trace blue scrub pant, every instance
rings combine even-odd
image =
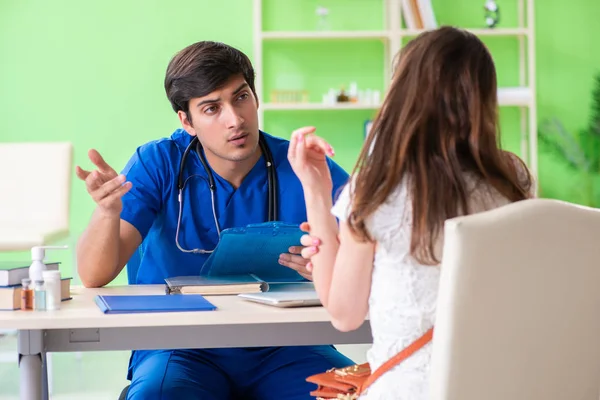
[[[351,360],[342,355],[331,346],[297,346],[287,347],[216,349],[196,349],[137,351],[135,358],[136,362],[132,367],[131,385],[126,399],[135,400],[171,399],[202,400],[282,400],[314,400],[309,393],[317,386],[304,380],[309,376],[334,367],[343,367],[353,364]]]

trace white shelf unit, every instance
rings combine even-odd
[[[534,19],[534,0],[517,0],[517,26],[508,28],[464,28],[481,37],[514,37],[518,38],[519,64],[519,87],[502,87],[498,89],[498,102],[501,107],[518,107],[520,111],[520,129],[521,139],[520,154],[529,167],[533,175],[538,178],[536,90],[535,81],[535,42]],[[402,25],[402,12],[399,0],[384,0],[384,30],[359,31],[262,31],[262,0],[253,0],[254,4],[253,18],[254,32],[254,64],[256,71],[256,88],[259,99],[264,100],[262,77],[263,71],[263,42],[268,41],[297,40],[375,40],[382,41],[384,45],[384,89],[388,87],[391,75],[391,61],[402,46],[403,39],[417,36],[425,30],[404,29]],[[378,104],[343,103],[339,104],[309,103],[277,103],[261,102],[259,113],[260,126],[263,126],[264,111],[287,110],[360,110],[379,108]]]
[[[287,103],[282,102],[278,103],[265,103],[262,107],[263,111],[276,110],[358,110],[377,109],[382,105],[380,104],[346,103],[331,104],[308,102],[297,102]],[[510,88],[506,88],[499,88],[498,93],[498,101],[501,106],[509,106],[526,107],[530,104],[531,92],[527,87],[518,87]]]
[[[273,40],[306,39],[377,39],[386,40],[389,36],[389,31],[325,31],[303,32],[302,31],[296,32],[292,31],[286,32],[269,31],[271,32],[261,32],[261,36],[263,40]]]

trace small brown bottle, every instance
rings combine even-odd
[[[33,310],[33,289],[31,286],[31,280],[27,278],[22,280],[21,303],[21,310]]]
[[[345,93],[344,88],[342,88],[336,99],[338,103],[339,102],[349,102],[350,100],[349,96]]]

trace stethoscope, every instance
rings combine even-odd
[[[175,241],[177,246],[181,252],[207,254],[215,250],[191,249],[184,249],[179,243],[178,239],[181,222],[181,218],[183,205],[183,191],[188,180],[196,175],[192,175],[184,180],[184,170],[185,162],[190,152],[194,147],[199,158],[208,177],[208,183],[210,190],[213,216],[218,235],[220,240],[221,235],[221,231],[216,212],[215,197],[216,187],[213,174],[208,164],[200,142],[197,136],[195,136],[185,150],[180,163],[177,183],[178,187],[178,193],[179,211],[177,224]],[[262,133],[259,133],[259,145],[266,163],[268,180],[268,221],[277,221],[278,196],[277,193],[277,179],[272,154],[266,142]]]

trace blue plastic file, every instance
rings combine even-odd
[[[205,311],[211,311],[217,308],[201,295],[168,295],[97,295],[94,300],[102,312],[107,314],[146,313],[167,312],[182,312]]]
[[[201,268],[201,275],[216,276],[238,275],[250,273],[267,282],[291,282],[305,280],[295,271],[278,263],[280,254],[289,252],[290,246],[300,246],[300,239],[303,234],[298,225],[288,224],[277,222],[268,222],[259,224],[252,224],[245,227],[227,229],[222,231],[220,240],[217,247]]]

